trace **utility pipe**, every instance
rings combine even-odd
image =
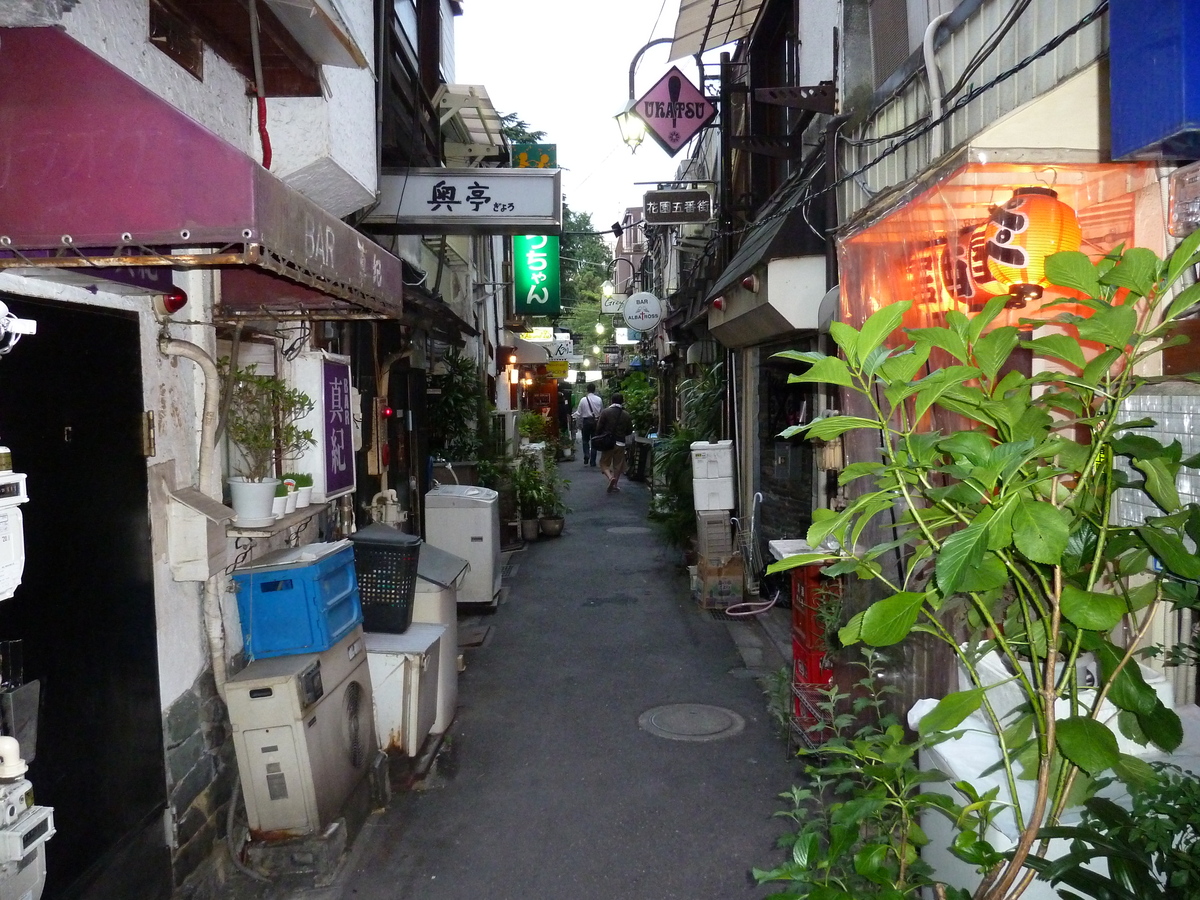
[[[205,388],[198,466],[198,485],[201,493],[220,502],[221,496],[215,461],[215,440],[220,390],[219,373],[216,363],[204,349],[192,343],[163,337],[160,341],[160,350],[168,357],[180,356],[195,362],[204,374]],[[223,697],[227,674],[225,633],[218,586],[219,575],[213,575],[204,582],[203,615],[216,687],[219,694]]]
[[[930,119],[932,123],[940,119],[943,113],[943,92],[940,73],[936,64],[934,41],[935,33],[942,22],[949,18],[950,13],[943,13],[931,20],[924,33],[922,44],[924,64],[930,98]],[[941,125],[934,124],[931,130],[931,161],[940,158],[944,151],[944,143]]]

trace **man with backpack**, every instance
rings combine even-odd
[[[600,414],[603,406],[602,402],[595,392],[595,384],[587,384],[586,393],[579,403],[575,413],[580,428],[583,462],[584,466],[596,466],[596,451],[591,445],[591,439],[595,432],[597,418]]]
[[[602,451],[599,464],[601,471],[609,480],[608,493],[620,491],[618,481],[626,466],[626,442],[633,433],[633,424],[630,415],[623,407],[623,396],[619,393],[613,393],[611,404],[600,413],[596,425],[596,435],[611,435],[614,440],[611,448]]]

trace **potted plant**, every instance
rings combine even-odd
[[[1191,544],[1200,532],[1200,505],[1180,496],[1175,481],[1181,470],[1200,468],[1200,456],[1184,459],[1178,442],[1166,445],[1156,437],[1154,420],[1138,412],[1138,399],[1168,380],[1149,367],[1184,314],[1200,299],[1200,286],[1180,283],[1200,260],[1200,230],[1187,237],[1165,262],[1145,248],[1116,248],[1095,263],[1078,251],[1048,257],[1047,276],[1078,299],[1049,301],[1051,321],[1023,320],[1020,327],[997,322],[1009,298],[995,297],[973,316],[950,310],[945,326],[899,330],[909,302],[886,305],[857,328],[837,322],[830,331],[841,353],[787,352],[783,356],[812,366],[790,380],[840,385],[844,413],[785,431],[827,440],[864,429],[879,456],[849,463],[839,480],[856,492],[842,511],[815,509],[806,541],[814,547],[834,537],[838,552],[793,556],[768,568],[769,572],[825,560],[826,575],[857,575],[859,609],[837,633],[842,644],[891,647],[914,635],[935,639],[962,674],[963,688],[934,699],[914,723],[924,739],[957,740],[956,728],[993,736],[997,785],[984,796],[971,796],[972,783],[959,781],[945,799],[956,831],[952,852],[982,875],[969,889],[977,900],[1014,900],[1044,870],[1048,836],[1063,834],[1066,816],[1111,776],[1134,788],[1149,781],[1148,765],[1125,748],[1142,743],[1172,752],[1184,737],[1180,718],[1146,680],[1137,659],[1157,617],[1198,605],[1200,566]],[[1009,849],[993,847],[986,838],[991,817],[1014,818],[1016,839]],[[1142,504],[1149,514],[1115,513],[1117,497]],[[1009,364],[1018,346],[1034,357],[1033,366]],[[927,424],[935,407],[942,431]],[[871,581],[883,589],[863,597]]]
[[[536,460],[528,456],[523,456],[513,474],[513,481],[521,524],[522,539],[527,540],[534,540],[538,537],[539,523],[538,518],[546,495],[545,478]]]
[[[286,481],[276,481],[272,506],[273,518],[278,519],[287,514],[287,509],[288,499],[290,492]]]
[[[296,457],[315,442],[311,430],[299,428],[298,422],[313,409],[313,402],[304,392],[290,388],[279,376],[258,374],[256,363],[224,374],[225,428],[229,441],[238,449],[231,462],[235,473],[228,479],[233,507],[237,513],[237,523],[243,525],[264,525],[273,520],[272,504],[278,479],[276,461]]]
[[[569,487],[570,481],[560,476],[556,469],[551,469],[545,474],[544,485],[544,497],[539,522],[541,533],[551,537],[561,536],[565,522],[565,514],[571,511],[564,501],[563,494]]]
[[[313,475],[306,473],[295,473],[294,477],[296,485],[297,499],[296,507],[299,509],[308,507],[311,503],[311,497],[313,489]]]

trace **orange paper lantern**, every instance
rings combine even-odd
[[[1012,199],[992,211],[986,227],[986,255],[989,268],[996,281],[1005,287],[1012,298],[1009,305],[1015,308],[1024,307],[1029,300],[1039,298],[1049,283],[1045,275],[1045,259],[1056,252],[1080,249],[1082,239],[1081,227],[1073,209],[1058,199],[1055,190],[1041,187],[1023,187],[1015,190]]]
[[[986,236],[987,220],[962,227],[946,246],[943,257],[943,276],[949,292],[957,299],[966,303],[969,310],[978,311],[994,296],[1005,292],[1006,288],[996,282],[988,265],[986,249]]]

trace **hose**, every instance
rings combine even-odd
[[[234,833],[234,821],[238,798],[242,796],[240,788],[240,774],[235,774],[232,793],[227,811],[226,826],[226,838],[229,855],[232,863],[238,871],[256,881],[263,883],[273,883],[273,879],[251,868],[240,859],[241,847],[235,844]]]

